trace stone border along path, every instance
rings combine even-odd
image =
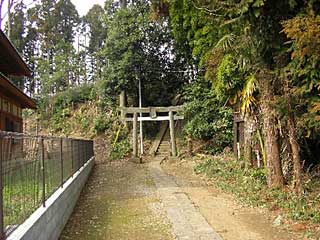
[[[148,167],[156,185],[160,196],[167,214],[168,218],[172,224],[174,234],[176,235],[177,239],[182,240],[223,240],[213,229],[192,202],[189,198],[187,194],[180,188],[174,180],[163,171],[160,165],[160,161],[153,161],[148,164]]]

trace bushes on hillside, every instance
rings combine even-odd
[[[211,140],[214,152],[221,152],[226,147],[231,145],[233,140],[233,134],[232,130],[233,122],[233,118],[232,109],[225,107],[224,104],[219,101],[211,89],[211,83],[201,78],[200,78],[185,89],[185,99],[186,103],[185,114],[188,121],[185,127],[185,133],[195,139]]]

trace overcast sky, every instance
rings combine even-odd
[[[103,8],[105,0],[71,0],[76,7],[80,15],[81,16],[85,15],[91,8],[94,4],[100,4]]]
[[[80,15],[81,16],[85,15],[92,7],[95,4],[100,4],[103,8],[105,0],[71,0],[72,2],[76,7]],[[6,5],[7,1],[4,2],[5,5],[3,9],[1,10],[3,11],[2,13],[4,14],[6,9],[7,9]],[[26,0],[24,1],[28,6],[32,0],[31,0]],[[3,27],[5,23],[6,19],[3,22],[3,26],[0,26],[0,27],[4,28]]]

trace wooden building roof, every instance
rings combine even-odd
[[[21,56],[13,45],[0,28],[0,72],[4,73],[5,74],[17,76],[31,76],[31,71],[28,67],[26,63],[24,61]]]
[[[32,72],[24,61],[21,56],[10,41],[6,36],[0,28],[0,93],[3,95],[13,99],[18,102],[22,108],[29,108],[36,109],[36,103],[20,89],[15,85],[6,77],[7,75],[20,76],[31,76]]]
[[[0,92],[1,94],[13,99],[15,99],[20,104],[22,108],[27,108],[36,109],[36,102],[28,96],[15,85],[8,79],[2,74],[0,72]]]

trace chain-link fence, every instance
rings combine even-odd
[[[62,138],[43,136],[33,136],[15,133],[0,132],[0,234],[1,240],[23,222],[41,205],[45,206],[46,201],[58,188],[63,187],[64,182],[76,172],[89,160],[94,156],[93,145],[93,141],[67,138]]]

